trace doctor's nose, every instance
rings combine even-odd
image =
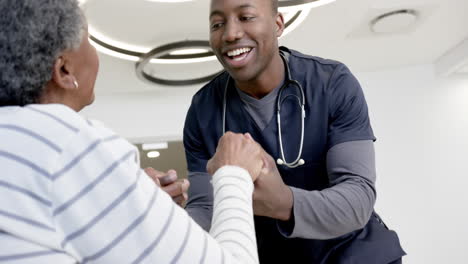
[[[242,38],[244,34],[242,27],[237,23],[233,22],[226,24],[224,33],[223,34],[223,41],[226,42],[233,42]]]

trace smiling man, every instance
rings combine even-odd
[[[401,263],[401,258],[405,253],[401,248],[396,233],[388,229],[373,209],[376,196],[375,184],[376,174],[373,142],[375,138],[370,123],[367,106],[361,87],[347,67],[341,63],[307,55],[278,45],[278,40],[285,27],[283,17],[278,11],[278,2],[273,0],[212,0],[210,12],[210,42],[213,50],[225,71],[202,88],[193,98],[186,120],[184,131],[184,141],[191,185],[186,209],[193,218],[205,228],[209,229],[213,207],[210,177],[206,171],[206,163],[216,151],[218,141],[225,131],[251,134],[254,139],[259,142],[269,155],[264,157],[264,168],[256,183],[253,197],[259,256],[262,263],[345,263],[374,264]],[[230,219],[230,212],[225,212],[226,222]]]

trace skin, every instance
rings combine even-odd
[[[286,221],[290,219],[292,213],[293,201],[293,197],[291,189],[284,183],[276,165],[275,159],[266,153],[262,156],[264,166],[261,171],[260,174],[254,184],[255,187],[253,195],[253,206],[255,215],[261,216],[265,216],[284,221]]]
[[[226,132],[220,139],[218,143],[215,155],[207,162],[207,170],[210,174],[214,174],[220,167],[227,165],[238,166],[247,170],[254,181],[258,178],[263,166],[262,158],[265,153],[259,144],[255,142],[249,134],[238,134],[230,132]]]
[[[272,12],[271,0],[212,0],[210,12],[210,44],[219,61],[234,80],[237,87],[254,98],[261,98],[280,85],[284,78],[284,65],[279,54],[278,39],[284,29],[284,20],[281,14]],[[286,221],[290,219],[293,205],[293,197],[291,189],[283,182],[272,157],[263,152],[262,160],[264,165],[255,183],[255,188],[253,198],[254,214],[264,216]],[[234,61],[227,56],[227,52],[239,48],[252,48],[245,58],[240,61]]]
[[[89,43],[87,29],[85,34],[83,34],[82,40],[78,49],[63,52],[56,60],[53,66],[52,79],[46,85],[44,92],[39,101],[43,104],[58,103],[66,105],[78,112],[86,106],[90,104],[94,101],[94,87],[99,67],[99,60],[95,48]]]
[[[174,202],[181,206],[184,205],[188,198],[188,189],[190,185],[189,181],[185,179],[178,179],[177,174],[175,170],[170,170],[166,172],[162,172],[154,169],[154,168],[149,167],[144,169],[147,175],[159,186],[167,193],[172,197]]]

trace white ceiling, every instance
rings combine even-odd
[[[305,53],[343,61],[354,71],[373,71],[411,65],[433,63],[445,53],[468,37],[468,0],[463,0],[337,0],[331,4],[312,9],[306,20],[290,34],[281,39],[280,43]],[[88,0],[84,7],[90,26],[107,37],[120,42],[142,47],[146,50],[171,42],[189,39],[208,39],[208,18],[209,0],[177,3],[160,3],[143,0]],[[173,90],[174,88],[142,82],[135,74],[135,63],[106,55],[100,54],[101,68],[96,91],[97,95],[111,95],[121,93],[145,92]],[[415,9],[418,13],[418,20],[416,24],[404,31],[391,34],[372,34],[369,28],[370,21],[381,14],[398,9]],[[182,76],[198,76],[214,72],[222,69],[216,61],[205,63],[170,65],[161,65],[158,76],[163,77],[176,78]],[[193,85],[190,90],[198,88],[202,85]]]

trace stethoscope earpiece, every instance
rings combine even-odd
[[[282,159],[277,159],[276,163],[278,164],[276,165],[283,165],[284,163]]]

